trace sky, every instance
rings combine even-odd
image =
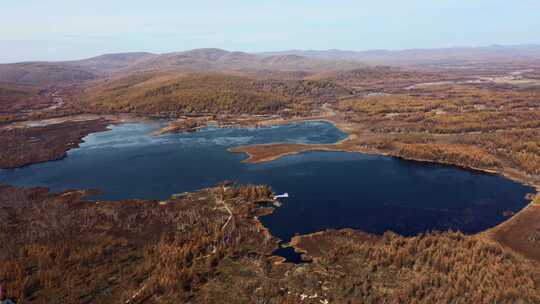
[[[342,49],[351,50],[433,48],[465,46],[540,44],[540,0],[379,0],[375,1],[355,0],[229,0],[225,1],[195,0],[188,1],[176,0],[90,0],[1,0],[0,11],[0,62],[79,59],[106,53],[141,51],[160,53],[207,47],[249,52],[272,51],[292,49]]]

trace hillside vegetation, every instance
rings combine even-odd
[[[50,194],[44,188],[20,189],[0,185],[0,240],[4,247],[0,254],[0,281],[20,303],[124,303],[128,301],[135,303],[185,303],[196,294],[198,288],[216,275],[216,267],[224,257],[247,259],[260,258],[260,254],[268,254],[277,243],[252,217],[257,214],[255,201],[266,200],[271,193],[266,186],[245,186],[226,189],[221,188],[209,189],[172,198],[165,203],[154,201],[95,202],[81,201],[81,191]]]
[[[408,70],[382,66],[377,66],[373,67],[366,67],[337,71],[323,72],[308,76],[308,79],[332,81],[342,86],[351,88],[360,92],[393,92],[401,90],[406,87],[418,83],[431,82],[445,80],[452,77],[448,75],[443,75],[412,70]]]
[[[68,83],[82,83],[111,76],[118,77],[123,77],[139,73],[154,72],[189,73],[219,73],[256,75],[261,71],[280,74],[300,74],[313,73],[325,71],[348,70],[365,66],[359,62],[338,60],[324,60],[292,55],[274,56],[265,56],[240,52],[234,52],[212,48],[204,48],[186,51],[161,54],[155,54],[140,52],[128,53],[106,54],[100,56],[79,60],[51,62],[28,62],[5,64],[0,64],[0,82],[38,86],[61,85]]]
[[[198,72],[241,72],[265,70],[282,71],[309,71],[313,72],[329,70],[348,69],[364,66],[362,63],[352,61],[317,59],[300,56],[291,55],[263,56],[255,54],[212,48],[202,48],[181,52],[165,53],[148,60],[135,64],[130,67],[130,72],[155,71]]]
[[[29,85],[46,85],[59,84],[68,82],[83,81],[95,79],[96,75],[84,68],[60,63],[51,63],[45,62],[43,63],[28,63],[6,64],[0,65],[0,82]]]
[[[107,54],[91,58],[80,60],[52,62],[27,62],[7,64],[0,64],[0,82],[22,85],[46,86],[53,85],[63,85],[69,83],[78,83],[99,78],[105,75],[109,75],[120,71],[128,67],[150,59],[157,55],[146,53],[120,53],[118,54]]]
[[[236,114],[249,113],[254,114],[275,112],[284,107],[286,102],[286,97],[258,89],[250,79],[238,76],[216,75],[163,76],[156,78],[147,74],[132,76],[108,83],[103,86],[90,89],[84,98],[85,105],[97,111],[114,112],[159,113],[232,113]]]
[[[49,99],[45,96],[38,94],[40,93],[38,89],[34,87],[0,83],[0,113],[13,113],[23,109],[36,108],[45,105],[49,103]]]
[[[303,103],[319,105],[325,102],[335,102],[340,96],[350,94],[350,91],[329,81],[297,80],[259,80],[243,76],[219,74],[195,74],[179,75],[175,73],[141,73],[122,78],[90,88],[82,97],[81,109],[86,111],[90,110],[98,112],[125,112],[163,114],[201,114],[205,113],[220,114],[276,114],[287,108],[299,107]]]
[[[474,237],[466,236],[457,232],[433,233],[407,238],[388,232],[381,239],[360,232],[349,230],[341,231],[329,231],[306,236],[296,237],[293,241],[298,248],[305,251],[315,262],[306,266],[307,278],[313,273],[315,279],[320,280],[323,289],[337,293],[331,299],[331,303],[535,303],[540,301],[540,271],[534,263],[513,254],[499,246]]]
[[[403,157],[423,159],[483,168],[505,167],[517,169],[536,178],[540,175],[540,138],[538,134],[540,126],[540,91],[535,88],[517,89],[509,90],[505,88],[488,88],[462,85],[437,87],[388,96],[376,96],[344,101],[340,103],[341,110],[347,113],[345,118],[350,122],[357,123],[367,128],[372,135],[365,136],[362,145],[393,153]]]

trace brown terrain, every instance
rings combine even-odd
[[[273,211],[260,204],[269,200],[272,192],[265,186],[233,186],[229,185],[174,196],[165,201],[81,201],[82,191],[70,191],[51,195],[43,188],[22,189],[0,186],[0,239],[4,247],[0,254],[0,281],[5,282],[11,295],[26,303],[257,303],[382,303],[430,303],[453,302],[457,299],[485,303],[533,303],[540,300],[540,271],[534,262],[488,240],[455,232],[435,233],[406,238],[391,233],[375,236],[352,230],[328,231],[293,238],[292,243],[311,262],[298,264],[287,263],[272,254],[278,243],[260,223],[256,217]]]
[[[66,151],[78,147],[82,138],[89,134],[106,130],[106,122],[103,118],[85,121],[70,121],[62,123],[31,127],[21,127],[0,129],[0,139],[3,151],[0,160],[0,168],[14,168],[45,161],[61,159],[66,156]]]
[[[143,53],[113,54],[80,61],[0,65],[0,168],[12,168],[64,157],[67,150],[76,147],[87,134],[105,130],[108,124],[122,121],[127,114],[130,120],[151,117],[175,118],[171,125],[157,133],[193,131],[212,123],[222,127],[259,126],[309,120],[327,120],[350,135],[346,140],[330,145],[277,144],[237,147],[230,151],[249,154],[248,162],[270,161],[281,156],[313,150],[345,151],[380,154],[493,172],[540,189],[540,51],[536,46],[524,47],[430,50],[361,53],[339,51],[267,54],[250,54],[209,49],[159,55]],[[476,235],[446,232],[404,237],[389,233],[379,237],[352,230],[328,231],[293,238],[291,244],[307,262],[294,265],[272,255],[279,243],[256,218],[273,211],[260,203],[271,198],[271,190],[262,186],[238,186],[218,187],[175,196],[164,202],[150,201],[97,202],[81,200],[84,190],[50,195],[46,189],[21,189],[5,185],[0,187],[0,239],[7,249],[0,252],[0,279],[20,302],[45,303],[363,303],[540,303],[540,197],[531,197],[531,204],[498,226]]]
[[[325,119],[334,123],[344,131],[350,134],[349,138],[337,144],[325,145],[266,145],[234,148],[233,152],[246,152],[252,157],[246,161],[255,162],[274,159],[280,155],[309,150],[338,150],[385,154],[406,158],[444,163],[460,166],[500,172],[516,178],[520,177],[523,182],[537,183],[540,165],[538,136],[540,117],[540,106],[537,101],[540,96],[540,91],[536,88],[518,89],[509,90],[502,88],[485,88],[472,85],[455,85],[407,91],[399,94],[366,97],[342,100],[336,103],[333,110]]]

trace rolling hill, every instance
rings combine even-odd
[[[209,49],[197,49],[184,52],[166,53],[153,58],[130,67],[129,71],[133,72],[148,71],[173,71],[206,72],[230,72],[251,73],[262,70],[283,71],[303,71],[316,72],[326,70],[348,69],[363,66],[360,62],[319,59],[293,55],[264,56],[240,52],[231,52],[220,49],[207,48]]]
[[[57,62],[28,62],[0,65],[0,83],[30,85],[41,86],[62,84],[92,80],[97,78],[115,73],[138,62],[154,57],[154,55],[147,53],[123,53],[121,54],[108,54],[82,60]]]
[[[256,75],[258,71],[271,71],[294,72],[298,71],[315,72],[330,70],[350,69],[364,66],[357,62],[316,59],[293,55],[265,56],[209,48],[211,49],[198,49],[182,52],[167,53],[159,55],[148,53],[128,53],[108,54],[82,60],[58,62],[29,62],[9,64],[0,64],[0,83],[20,84],[41,86],[62,84],[85,81],[111,76],[123,76],[134,73],[156,71],[180,72],[224,72]]]
[[[276,113],[288,107],[292,107],[304,102],[311,103],[331,102],[336,101],[339,97],[352,94],[349,90],[330,81],[259,79],[243,76],[215,73],[190,73],[186,74],[158,72],[135,73],[125,77],[101,83],[87,89],[81,98],[81,107],[99,112],[121,112],[183,114],[195,113],[230,114],[265,114]]]
[[[144,73],[126,77],[88,89],[82,98],[84,102],[84,107],[89,107],[98,111],[119,112],[154,113],[262,113],[275,111],[283,107],[286,101],[285,97],[258,89],[250,79],[238,76],[222,75],[175,75]]]
[[[129,53],[107,54],[83,60],[56,62],[30,62],[7,64],[0,64],[0,83],[7,83],[31,85],[46,85],[86,81],[113,75],[125,75],[133,73],[153,71],[186,72],[214,72],[256,75],[262,72],[267,74],[280,73],[305,73],[312,74],[333,71],[345,71],[362,69],[369,65],[407,65],[414,66],[437,65],[453,65],[481,63],[511,63],[524,61],[540,63],[540,45],[520,45],[518,46],[496,46],[464,48],[417,49],[391,51],[387,50],[356,51],[334,50],[296,50],[260,53],[248,53],[209,48],[161,54],[155,54],[140,52]]]

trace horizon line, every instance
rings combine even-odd
[[[229,52],[235,52],[255,55],[276,54],[290,52],[326,52],[330,51],[356,53],[381,52],[395,53],[411,51],[425,51],[446,50],[469,49],[503,48],[512,48],[529,47],[540,48],[540,43],[524,43],[522,44],[495,44],[472,46],[467,46],[433,47],[404,48],[400,49],[386,49],[382,48],[364,49],[342,49],[338,48],[318,49],[305,49],[295,48],[272,51],[242,51],[216,47],[205,47],[179,50],[159,53],[158,52],[142,51],[132,50],[134,51],[107,52],[101,53],[94,56],[61,60],[32,60],[5,62],[0,62],[0,65],[7,64],[20,64],[29,63],[52,62],[62,62],[79,61],[110,55],[131,54],[135,54],[139,53],[155,55],[159,56],[164,55],[178,53],[182,53],[199,50],[217,50]]]

